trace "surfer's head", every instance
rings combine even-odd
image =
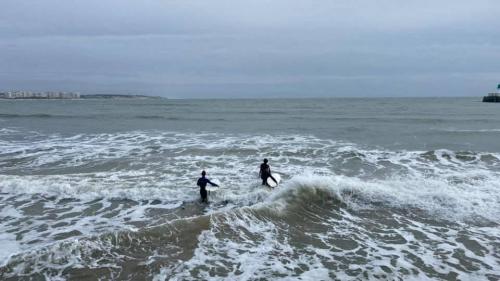
[[[202,176],[205,176],[206,174],[207,173],[203,170],[201,173]]]
[[[263,161],[264,163],[268,163],[268,159],[264,159]]]

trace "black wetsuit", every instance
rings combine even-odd
[[[270,166],[268,164],[264,163],[262,163],[260,167],[260,174],[262,181],[262,185],[267,185],[267,180],[270,176],[275,182],[277,182],[271,174]]]
[[[207,202],[207,192],[206,188],[207,184],[209,184],[213,186],[218,186],[217,184],[213,183],[209,180],[203,176],[204,177],[199,178],[197,182],[197,184],[200,188],[200,193],[202,201],[203,202]]]

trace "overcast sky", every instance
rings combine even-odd
[[[500,81],[500,1],[496,0],[370,0],[310,0],[306,1],[284,0],[170,1],[130,0],[45,0],[41,1],[0,0],[0,89],[79,91],[83,93],[133,93],[159,95],[176,98],[207,97],[236,97],[417,96],[480,96],[494,90]]]

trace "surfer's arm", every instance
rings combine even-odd
[[[213,183],[209,180],[206,181],[213,186],[219,187],[218,186],[218,185],[214,183]]]
[[[271,173],[269,176],[277,185],[278,183],[278,182],[272,175]]]

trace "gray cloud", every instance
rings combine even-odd
[[[498,1],[389,1],[95,1],[4,1],[0,2],[0,84],[3,89],[62,90],[76,90],[88,93],[136,93],[162,95],[171,97],[354,96],[412,96],[481,95],[500,82],[500,20],[497,15],[500,5]]]

